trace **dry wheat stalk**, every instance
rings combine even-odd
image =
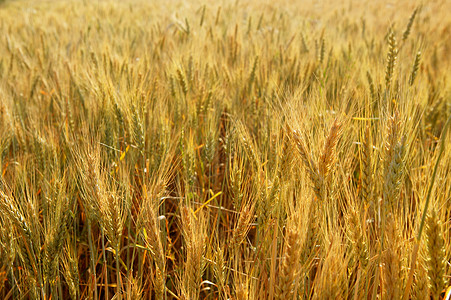
[[[440,219],[439,219],[437,211],[433,207],[426,221],[427,252],[428,254],[427,263],[427,270],[430,292],[433,299],[439,299],[442,291],[445,287],[445,274],[446,266],[445,243],[443,236]]]

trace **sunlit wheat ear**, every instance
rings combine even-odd
[[[16,241],[14,240],[15,236],[13,231],[11,229],[13,225],[9,219],[4,219],[0,224],[3,225],[0,229],[0,262],[4,267],[5,271],[7,268],[11,269],[16,258]],[[3,288],[3,283],[0,283],[0,289]],[[1,209],[0,210],[3,213]]]
[[[406,149],[406,138],[404,135],[400,140],[400,126],[399,113],[395,110],[395,114],[389,119],[385,143],[384,169],[383,180],[383,192],[385,207],[388,209],[387,212],[391,211],[397,207],[400,193],[400,190],[404,173],[404,168]]]
[[[311,203],[309,207],[309,211],[307,225],[305,241],[304,241],[301,254],[301,259],[302,263],[304,263],[311,259],[314,254],[316,254],[317,249],[316,248],[318,241],[318,221],[317,217],[318,213],[316,212],[314,203]]]
[[[318,163],[320,173],[323,178],[327,177],[329,173],[331,167],[336,157],[336,146],[338,141],[341,136],[342,132],[342,126],[339,120],[335,119],[332,125],[329,133],[326,139],[324,146],[323,151]]]
[[[316,47],[317,60],[320,65],[324,62],[325,54],[325,40],[322,36],[319,42],[317,41],[319,40],[315,40],[315,49]]]
[[[395,36],[393,32],[391,32],[388,38],[389,48],[389,50],[387,56],[387,65],[386,69],[385,76],[386,89],[389,90],[391,85],[395,67],[396,66],[398,51],[397,46],[397,42]]]
[[[300,293],[305,295],[313,293],[313,283],[316,277],[320,261],[316,258],[320,257],[320,253],[322,249],[323,243],[320,234],[320,229],[321,223],[318,217],[319,213],[316,203],[312,200],[308,208],[308,212],[305,216],[308,218],[305,222],[306,226],[304,240],[300,256],[300,261],[303,271],[299,280]]]
[[[102,183],[99,176],[98,169],[98,162],[96,158],[93,154],[89,154],[83,167],[86,168],[85,178],[86,182],[86,189],[84,197],[85,204],[85,208],[87,212],[89,218],[94,219],[98,213],[98,205],[101,198],[101,192],[103,188]]]
[[[254,216],[253,214],[254,210],[254,206],[251,206],[251,204],[243,202],[241,210],[239,214],[236,226],[233,232],[233,235],[230,246],[231,244],[232,249],[237,249],[243,242],[250,228],[250,225]]]
[[[92,197],[88,197],[92,211],[90,215],[95,216],[95,220],[98,221],[101,227],[104,231],[108,240],[114,251],[116,260],[117,290],[118,297],[121,292],[119,254],[125,215],[121,199],[116,194],[108,180],[109,180],[105,174],[105,170],[101,169],[99,160],[101,159],[93,154],[88,157],[89,165],[88,170],[89,177],[93,180],[90,187],[90,191],[92,191]]]
[[[427,271],[424,267],[423,264],[423,260],[419,260],[417,263],[418,265],[415,276],[415,283],[413,289],[413,293],[414,299],[420,300],[423,299],[428,299],[429,295],[428,280]]]
[[[202,211],[200,211],[195,215],[190,207],[184,206],[181,210],[182,231],[186,249],[186,257],[181,286],[184,294],[190,299],[198,299],[200,290],[200,285],[205,266],[205,262],[204,255],[206,246],[205,242],[206,235],[205,220]]]
[[[225,253],[223,249],[219,246],[218,245],[214,253],[214,257],[213,270],[215,278],[218,284],[218,288],[220,293],[223,293],[225,288],[226,288],[227,282],[226,283],[227,275],[227,268],[226,270],[227,263],[225,259]]]
[[[277,286],[278,299],[289,299],[293,298],[294,292],[295,281],[297,278],[300,270],[299,269],[300,257],[302,246],[302,242],[300,234],[297,229],[287,229],[285,244],[283,252],[283,260],[281,264],[281,268],[280,273],[278,279],[278,288]]]
[[[125,288],[125,293],[124,291],[125,296],[124,299],[129,300],[138,300],[143,299],[143,289],[139,281],[131,275],[126,279]]]
[[[400,243],[399,245],[400,237],[399,230],[396,221],[391,213],[387,218],[385,230],[386,236],[386,248],[383,254],[383,280],[384,278],[383,287],[383,292],[385,299],[400,299],[402,289],[401,285],[400,260]]]
[[[302,47],[304,52],[309,52],[309,49],[306,41],[305,38],[304,34],[301,34],[301,39]]]
[[[249,293],[247,287],[243,285],[245,284],[240,284],[240,285],[236,287],[236,299],[239,300],[248,300],[249,298]]]
[[[418,11],[418,8],[416,8],[409,19],[407,26],[403,34],[402,40],[403,42],[407,39],[410,34],[413,23],[415,19],[416,15]]]
[[[110,96],[113,104],[114,113],[116,118],[116,120],[118,127],[118,134],[120,139],[124,139],[125,138],[126,130],[126,121],[125,116],[122,109],[120,108],[118,103],[114,96]]]
[[[68,285],[69,289],[69,293],[72,300],[78,299],[79,291],[79,271],[78,262],[75,251],[74,247],[68,243],[64,244],[64,249],[62,257],[62,265],[63,273],[65,280]]]
[[[101,208],[100,213],[101,220],[101,224],[104,228],[107,234],[107,237],[110,242],[115,250],[117,250],[120,248],[120,244],[124,223],[124,219],[125,213],[121,201],[120,196],[111,191],[110,193],[104,194],[100,200],[99,207]]]
[[[247,158],[248,156],[249,163],[255,168],[259,168],[261,164],[261,160],[254,140],[251,136],[247,128],[241,123],[240,122],[237,126],[237,142],[242,148],[245,152]]]
[[[170,94],[174,100],[177,96],[176,85],[176,82],[174,76],[171,75],[169,79],[169,84]]]
[[[304,139],[302,135],[299,131],[295,130],[287,129],[290,130],[291,136],[293,140],[296,145],[298,152],[305,167],[309,176],[315,194],[319,200],[323,199],[322,189],[323,191],[323,182],[322,182],[318,167],[306,145]]]
[[[2,191],[0,191],[0,212],[12,222],[13,226],[12,230],[17,230],[18,236],[18,246],[17,253],[21,259],[24,267],[29,276],[34,277],[37,275],[37,259],[35,251],[38,241],[35,239],[27,220],[16,204],[13,198]]]
[[[404,172],[405,141],[404,137],[401,142],[398,142],[393,151],[394,152],[391,160],[387,168],[384,179],[384,200],[387,205],[388,209],[396,209],[398,206],[399,197],[400,193],[400,189]]]
[[[256,56],[253,63],[251,71],[249,77],[249,89],[251,88],[256,76],[256,72],[259,60],[259,56]]]
[[[315,278],[313,299],[338,299],[346,295],[345,288],[346,290],[346,268],[348,261],[347,256],[343,247],[343,242],[338,234],[333,237],[331,243],[327,247],[325,258],[320,267],[319,272]]]
[[[366,241],[365,233],[362,229],[363,226],[358,213],[354,208],[350,208],[350,211],[347,217],[347,227],[349,231],[348,237],[351,243],[351,246],[354,262],[356,266],[360,266],[360,268],[365,269],[369,262],[369,256],[368,245]]]
[[[83,202],[87,217],[88,237],[88,241],[90,256],[91,279],[89,283],[91,292],[95,299],[97,299],[97,287],[96,264],[96,254],[93,241],[92,230],[92,224],[97,221],[100,221],[100,212],[98,207],[102,194],[103,189],[98,172],[98,161],[93,154],[88,154],[86,161],[81,160],[79,168],[81,172],[87,174],[82,177],[84,181]]]
[[[64,211],[59,213],[62,215],[56,216],[55,224],[57,226],[46,235],[46,243],[44,251],[44,272],[46,276],[46,280],[52,284],[56,278],[57,274],[57,270],[59,261],[59,257],[63,248],[64,242],[66,238],[67,231],[66,224],[68,217],[68,213],[65,209]]]
[[[418,51],[415,57],[414,64],[413,64],[411,73],[409,79],[409,84],[411,87],[414,83],[417,76],[418,71],[420,64],[421,57],[421,53],[422,52]]]
[[[155,298],[158,299],[164,299],[166,284],[166,277],[164,273],[164,269],[163,269],[157,264],[155,271],[155,277],[154,275],[153,285],[155,293]],[[138,292],[136,289],[134,293]]]
[[[132,112],[133,137],[133,141],[135,145],[141,154],[143,154],[145,149],[144,150],[145,142],[145,134],[142,121],[137,107],[135,106],[134,105]]]
[[[240,209],[241,207],[244,194],[242,190],[244,182],[244,164],[243,160],[239,160],[236,156],[230,163],[229,180],[230,187],[232,195],[232,202],[235,209]]]
[[[159,218],[158,213],[158,209],[159,199],[161,199],[165,191],[164,190],[165,182],[161,180],[146,186],[147,195],[144,199],[138,221],[138,228],[142,228],[142,235],[146,244],[150,251],[155,267],[155,274],[153,280],[153,288],[155,292],[155,299],[163,299],[164,295],[166,280],[166,259],[162,241],[160,229],[158,221]]]
[[[446,265],[445,244],[445,240],[443,239],[442,226],[437,211],[433,208],[427,218],[426,225],[427,251],[428,255],[427,262],[427,272],[428,276],[430,293],[433,299],[439,299],[442,291],[445,287],[445,275]]]
[[[178,68],[177,71],[177,76],[183,93],[186,97],[186,95],[188,92],[188,85],[185,74],[184,73],[181,68]]]
[[[369,71],[367,71],[366,75],[369,86],[371,98],[373,102],[376,102],[377,99],[377,95],[375,86],[373,80]]]
[[[362,194],[363,202],[368,205],[372,201],[371,197],[373,181],[372,153],[372,146],[370,132],[370,128],[371,127],[367,126],[365,132],[364,138],[362,142],[362,160],[361,158],[362,164],[361,170],[362,178]]]

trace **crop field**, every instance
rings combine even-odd
[[[55,1],[1,0],[0,5],[0,299],[252,299],[450,299],[451,291],[451,44],[451,1],[263,0],[222,1],[68,0]]]

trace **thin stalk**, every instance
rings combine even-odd
[[[127,264],[126,262],[127,268],[127,278],[132,278],[130,277],[132,270],[131,272],[130,257],[130,247],[127,247]],[[131,230],[131,216],[128,210],[127,225],[127,235],[128,237],[132,237]],[[134,246],[137,246],[135,244],[134,242]],[[136,247],[132,247],[134,248]],[[134,252],[134,249],[133,250]]]
[[[63,299],[62,284],[61,280],[58,280],[57,291],[58,289],[58,295],[59,299]]]
[[[162,240],[163,240],[162,244],[164,253],[166,253],[167,244],[166,227],[166,219],[160,219],[160,225],[159,223],[160,232],[162,235]],[[164,291],[164,299],[167,299],[167,293],[165,288]],[[162,276],[164,276],[164,280],[166,280],[165,275],[165,270],[161,270],[162,272]]]
[[[108,264],[105,249],[104,231],[103,227],[101,230],[102,236],[101,234],[102,240],[102,253],[104,262],[105,278],[105,295],[106,299],[109,299],[108,284],[108,275],[107,266]]]
[[[135,234],[133,241],[133,247],[131,260],[131,264],[129,265],[127,265],[128,270],[126,270],[132,274],[133,272],[133,266],[135,258],[137,246],[137,242],[139,235],[139,230],[141,229],[136,229],[138,230]],[[139,271],[138,274],[137,279],[139,280],[140,286],[142,282],[142,275]],[[129,230],[130,234],[129,237],[132,237],[131,231],[129,226]],[[138,267],[138,270],[140,270],[140,267]],[[140,256],[141,257],[140,255],[138,258],[138,260]],[[130,278],[129,276],[128,278]],[[131,216],[130,217],[131,219]]]
[[[13,261],[10,266],[10,272],[9,277],[10,277],[9,281],[12,282],[12,291],[13,299],[19,298],[18,297],[18,291],[17,287],[19,286],[16,279],[14,275],[14,270]]]
[[[438,168],[445,146],[445,141],[447,132],[451,119],[451,114],[447,120],[443,129],[440,140],[440,147],[437,159],[434,168],[426,199],[424,207],[420,225],[412,254],[411,265],[407,282],[406,287],[404,294],[403,299],[408,299],[408,298],[413,280],[414,271],[417,258],[423,230],[431,196],[433,187],[435,182],[435,179]]]
[[[96,300],[98,299],[97,290],[96,274],[95,265],[95,260],[93,248],[92,238],[91,225],[91,221],[89,217],[88,218],[88,225],[87,223],[88,229],[88,236],[89,250],[91,254],[90,256],[92,273],[92,277],[94,285],[94,299]]]
[[[121,298],[122,300],[121,291],[121,287],[120,272],[119,255],[119,247],[116,247],[115,252],[116,261],[116,265],[117,285],[117,294],[120,300]]]

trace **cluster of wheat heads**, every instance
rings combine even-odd
[[[50,1],[6,0],[0,5],[0,298],[6,299],[441,299],[450,283],[451,158],[449,120],[451,113],[450,57],[450,3],[445,1],[414,2],[332,1],[283,1],[272,3],[254,0],[217,3],[194,1]]]

